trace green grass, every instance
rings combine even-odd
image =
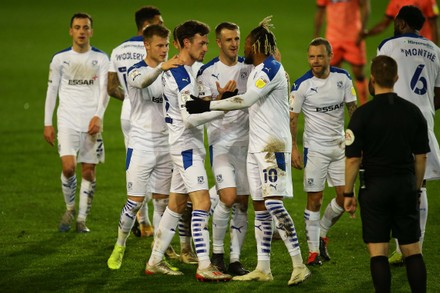
[[[98,167],[96,199],[87,223],[92,233],[83,236],[73,232],[63,234],[57,231],[57,226],[64,209],[59,180],[61,169],[57,151],[43,140],[43,113],[49,62],[53,54],[69,46],[68,26],[71,15],[79,10],[91,13],[95,21],[95,33],[92,44],[110,54],[112,48],[135,33],[133,14],[136,9],[145,4],[154,4],[161,8],[166,24],[170,28],[187,19],[198,19],[208,23],[213,28],[221,21],[234,21],[240,25],[243,37],[267,15],[272,15],[279,46],[283,55],[283,64],[293,80],[307,71],[306,48],[312,36],[314,1],[237,1],[227,0],[219,2],[195,1],[91,1],[24,1],[2,3],[0,54],[2,58],[0,75],[2,100],[0,131],[3,142],[0,146],[0,292],[102,292],[106,291],[123,292],[143,291],[156,292],[239,292],[245,290],[258,292],[294,290],[298,292],[373,292],[369,270],[369,256],[361,239],[360,218],[350,219],[346,214],[330,232],[330,250],[332,261],[319,268],[312,268],[312,278],[297,288],[287,288],[291,267],[291,262],[283,243],[279,241],[273,242],[272,269],[275,280],[269,283],[244,283],[206,284],[196,282],[194,277],[195,267],[175,263],[185,272],[185,277],[144,276],[143,271],[150,249],[151,240],[130,237],[122,268],[116,272],[108,270],[106,262],[115,242],[120,211],[125,201],[124,146],[119,124],[120,102],[112,99],[106,113],[105,130],[106,163]],[[428,271],[428,287],[430,292],[440,292],[440,283],[438,277],[440,260],[436,248],[439,238],[440,182],[431,182],[429,188],[430,211],[424,248],[425,259]],[[293,170],[295,198],[285,202],[296,224],[304,259],[307,251],[304,230],[303,212],[307,198],[302,188],[302,171]],[[256,265],[256,249],[252,226],[254,214],[250,209],[249,228],[242,261],[249,269]],[[393,280],[393,292],[409,292],[404,268],[392,268]],[[383,16],[385,1],[373,0],[370,26]],[[375,55],[375,48],[381,39],[391,34],[390,28],[385,34],[368,40],[368,59]],[[206,62],[218,54],[213,34]],[[334,191],[326,190],[324,205],[333,197]],[[437,130],[440,123],[437,117]]]

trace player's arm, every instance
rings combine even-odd
[[[319,37],[323,23],[325,15],[325,10],[326,8],[327,7],[318,5],[317,8],[314,19],[314,38]]]
[[[50,71],[47,90],[45,103],[44,122],[44,132],[43,134],[46,141],[52,146],[54,146],[55,136],[55,131],[53,125],[53,115],[56,104],[61,77],[61,74],[56,65],[56,60],[52,60],[50,67]]]
[[[359,4],[360,6],[361,26],[361,28],[357,42],[358,45],[364,37],[364,36],[367,32],[367,26],[368,20],[371,10],[370,0],[360,0]]]
[[[363,37],[367,37],[376,35],[382,32],[386,29],[387,29],[390,24],[392,23],[393,19],[393,17],[385,14],[381,21],[372,27],[371,29],[364,31],[363,36]]]
[[[109,102],[109,96],[107,92],[107,82],[108,84],[107,74],[109,66],[109,61],[106,56],[101,63],[100,70],[100,77],[104,77],[99,79],[99,95],[98,106],[96,112],[94,116],[89,123],[88,132],[89,135],[94,135],[98,133],[102,130],[102,122],[104,114]]]
[[[440,87],[435,87],[434,90],[434,106],[435,110],[438,110],[440,107]]]
[[[186,128],[191,128],[199,126],[216,119],[220,118],[224,116],[224,112],[212,112],[208,111],[190,114],[185,106],[180,106],[181,114]],[[189,96],[185,94],[179,99],[186,105],[190,101],[197,101],[203,102],[210,103],[210,101],[205,101],[201,99],[194,96]]]
[[[438,31],[437,20],[437,16],[429,18],[428,17],[428,21],[431,29],[432,40],[437,46],[438,44]]]
[[[357,106],[356,102],[348,102],[347,104],[346,102],[346,107],[348,111],[349,117],[351,118],[354,112],[357,108]]]
[[[108,80],[107,89],[108,95],[117,99],[123,101],[125,97],[125,94],[123,89],[119,81],[118,76],[116,72],[108,72]]]
[[[297,129],[299,113],[295,113],[291,111],[290,112],[290,129],[292,140],[292,145],[291,158],[292,166],[293,168],[301,170],[303,167],[303,163],[300,152],[299,151],[297,143]]]

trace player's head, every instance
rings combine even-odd
[[[236,60],[240,44],[240,31],[239,26],[234,23],[228,22],[222,22],[215,28],[216,36],[216,42],[220,50],[220,55],[227,58],[232,60]]]
[[[147,25],[154,24],[163,24],[163,20],[160,12],[159,9],[153,6],[145,6],[138,9],[135,13],[135,20],[138,31],[142,31]]]
[[[73,44],[75,47],[86,48],[90,45],[90,38],[93,34],[93,19],[89,14],[81,12],[75,14],[71,17],[69,33],[73,40]]]
[[[143,37],[144,43],[147,53],[147,58],[153,59],[156,62],[162,62],[166,60],[169,47],[169,39],[170,31],[165,27],[161,25],[157,24],[153,24],[146,27],[143,31]]]
[[[275,36],[271,30],[272,26],[271,21],[272,16],[268,16],[262,20],[259,24],[259,26],[252,30],[246,38],[244,51],[245,59],[245,63],[250,64],[254,64],[254,56],[257,54],[261,54],[265,56],[273,55],[276,51],[277,46]]]
[[[419,8],[415,6],[410,5],[408,6],[403,6],[396,17],[394,23],[394,34],[399,35],[405,33],[419,31],[423,26],[425,21],[425,17]]]
[[[330,65],[330,61],[333,55],[332,48],[330,44],[326,39],[320,37],[314,39],[309,43],[308,50],[308,62],[312,72],[314,76],[320,78],[324,78],[328,77]]]
[[[179,44],[181,51],[187,52],[190,57],[195,61],[202,61],[208,49],[208,34],[210,30],[208,25],[199,21],[194,20],[190,20],[183,23],[176,28],[176,34]]]
[[[388,56],[384,55],[379,55],[372,59],[370,73],[371,71],[371,76],[369,84],[369,89],[371,94],[374,95],[374,85],[376,84],[382,88],[393,89],[394,85],[398,78],[398,66],[396,61],[392,58]]]

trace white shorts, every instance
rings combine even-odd
[[[237,195],[249,195],[249,186],[246,169],[246,160],[248,148],[247,146],[225,146],[215,145],[209,147],[210,155],[210,159],[216,183],[217,190],[219,190],[230,187],[237,187]]]
[[[85,163],[94,164],[103,163],[105,159],[104,142],[101,133],[92,136],[85,132],[76,131],[71,129],[63,128],[58,130],[57,136],[58,140],[58,149],[60,157],[67,156],[75,156],[78,163]]]
[[[262,201],[265,197],[276,196],[280,196],[289,198],[293,198],[293,193],[291,171],[291,154],[287,152],[262,152],[258,153],[248,153],[247,160],[247,171],[251,196],[254,201]]]
[[[124,138],[124,141],[126,149],[128,148],[128,144],[129,134],[131,126],[130,120],[121,119],[121,127]]]
[[[168,152],[161,152],[157,151],[153,152],[149,151],[142,151],[130,148],[127,150],[126,163],[126,169],[127,195],[132,196],[145,196],[149,192],[158,194],[169,195],[170,187],[172,172],[172,164],[170,156]]]
[[[171,182],[171,187],[170,191],[174,193],[188,194],[188,193],[200,190],[208,190],[208,180],[207,175],[204,164],[204,158],[199,154],[193,153],[192,150],[182,152],[181,154],[171,154],[173,165],[173,172]]]
[[[429,130],[428,133],[429,139],[430,151],[431,152],[427,153],[427,158],[425,174],[424,179],[429,180],[436,180],[440,179],[440,151],[438,142],[433,131]]]
[[[304,191],[309,192],[319,192],[324,190],[326,181],[327,180],[329,186],[345,186],[345,150],[344,146],[338,145],[333,146],[329,146],[316,149],[304,148]]]

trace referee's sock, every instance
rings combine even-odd
[[[371,274],[375,290],[376,293],[383,292],[391,292],[391,274],[388,259],[386,256],[376,256],[370,258],[370,266]]]
[[[405,257],[405,261],[408,281],[410,285],[412,292],[426,292],[427,274],[425,265],[422,254],[417,254]]]

